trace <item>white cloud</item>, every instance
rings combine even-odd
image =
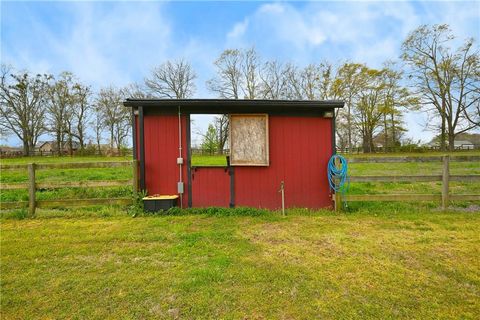
[[[240,23],[235,24],[228,34],[227,41],[230,45],[238,45],[253,44],[261,50],[279,52],[280,47],[286,50],[293,60],[298,60],[302,61],[322,58],[346,59],[357,60],[380,65],[378,59],[392,58],[392,54],[399,46],[402,38],[420,22],[411,3],[386,3],[378,2],[358,3],[354,2],[332,3],[319,2],[309,4],[299,7],[284,3],[264,4],[253,14]]]
[[[170,23],[164,16],[162,12],[162,6],[157,3],[109,3],[103,4],[87,2],[81,3],[72,3],[65,7],[68,23],[60,31],[55,26],[33,16],[26,20],[31,26],[31,34],[24,40],[16,39],[14,43],[9,43],[10,51],[6,55],[12,64],[30,69],[32,72],[47,71],[55,74],[65,70],[71,71],[84,81],[97,87],[110,84],[123,85],[137,79],[139,74],[145,75],[153,64],[158,63],[166,59],[171,43],[170,37],[171,33]]]
[[[235,25],[231,31],[227,34],[227,38],[237,38],[243,36],[248,26],[248,19],[245,19],[245,20],[236,24]]]

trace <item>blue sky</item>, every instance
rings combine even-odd
[[[420,24],[448,23],[460,40],[470,36],[480,40],[480,2],[419,2],[344,2],[319,2],[1,2],[1,62],[13,65],[17,69],[26,69],[32,72],[47,72],[56,74],[66,70],[74,72],[81,80],[97,88],[111,84],[121,86],[134,81],[141,81],[153,67],[168,59],[183,58],[191,61],[198,75],[196,97],[214,97],[206,88],[205,83],[213,74],[213,61],[224,49],[255,47],[263,58],[294,62],[300,65],[327,60],[334,63],[349,60],[366,63],[372,67],[380,67],[385,60],[398,58],[401,43],[408,33]],[[410,113],[406,118],[410,130],[409,135],[427,140],[432,134],[422,130],[423,117]]]

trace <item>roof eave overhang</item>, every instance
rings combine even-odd
[[[125,106],[134,108],[143,107],[147,113],[170,113],[176,111],[180,108],[182,112],[202,114],[241,113],[281,113],[314,114],[323,113],[337,108],[341,108],[345,105],[343,101],[332,100],[328,101],[308,100],[249,100],[205,99],[128,99],[123,102]]]

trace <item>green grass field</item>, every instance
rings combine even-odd
[[[71,318],[76,319],[355,319],[476,319],[480,311],[480,217],[479,213],[439,212],[420,209],[389,213],[384,209],[337,215],[329,212],[288,211],[286,218],[275,212],[254,216],[228,216],[202,215],[130,217],[118,209],[111,208],[81,209],[69,215],[62,211],[40,210],[38,218],[22,220],[1,219],[1,319]]]
[[[429,319],[475,319],[480,312],[480,218],[477,203],[457,203],[449,211],[440,212],[438,203],[349,203],[348,212],[339,214],[329,211],[288,210],[284,217],[280,213],[245,209],[215,209],[175,211],[170,215],[142,215],[133,219],[127,208],[102,206],[86,208],[37,209],[36,219],[26,218],[27,210],[2,211],[0,221],[0,290],[0,319],[62,318],[139,319],[387,319],[406,318]],[[37,181],[122,180],[131,178],[131,168],[53,169],[37,171]],[[351,163],[350,173],[356,175],[401,174],[440,174],[441,162],[392,164]],[[440,183],[352,183],[349,193],[423,193],[440,192]],[[53,199],[127,196],[131,194],[131,186],[108,188],[37,190],[37,199]],[[36,159],[1,159],[2,164],[38,162],[63,162],[129,160],[125,158],[52,158]],[[451,174],[480,174],[480,163],[451,163]],[[26,171],[1,171],[0,182],[26,182]],[[452,183],[451,190],[457,193],[479,193],[479,183]],[[0,201],[27,200],[27,192],[21,190],[1,191]],[[198,157],[191,160],[194,165],[223,165],[220,157]]]
[[[220,155],[192,155],[192,157],[191,162],[192,166],[225,166],[227,165],[226,156]]]

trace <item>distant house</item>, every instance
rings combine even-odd
[[[454,148],[457,149],[466,150],[470,150],[475,148],[475,145],[471,142],[467,140],[455,140],[454,143]]]
[[[462,140],[456,139],[454,142],[454,149],[457,150],[472,150],[479,147],[475,144],[468,140]],[[440,147],[440,143],[438,139],[439,138],[434,138],[433,140],[424,145],[426,146],[433,149],[439,149]]]
[[[432,149],[438,149],[440,148],[440,144],[437,139],[436,141],[435,139],[423,145],[426,147]]]
[[[19,147],[1,146],[0,147],[0,156],[4,157],[17,156],[22,155],[23,153],[23,148]]]
[[[39,141],[35,146],[35,151],[41,153],[52,153],[54,149],[54,142],[52,141]]]
[[[36,153],[45,154],[49,154],[58,153],[57,141],[39,141],[35,146],[35,151]],[[63,148],[62,148],[64,153],[68,153],[70,152],[70,145],[67,141],[63,143]],[[76,151],[78,150],[80,146],[78,142],[74,141],[72,143],[72,149],[71,151]]]

